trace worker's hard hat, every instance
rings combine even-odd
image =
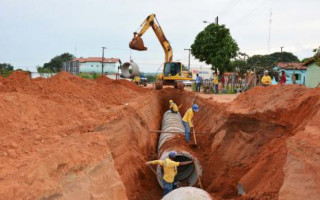
[[[169,103],[173,103],[173,100],[169,100]]]
[[[195,103],[192,107],[195,112],[198,112],[199,110],[199,106],[196,104]]]
[[[169,154],[169,158],[175,158],[177,154],[175,151],[171,151]]]
[[[268,73],[268,70],[265,70],[264,73]]]

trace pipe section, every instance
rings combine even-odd
[[[139,67],[136,63],[132,62],[125,62],[121,67],[121,72],[122,76],[126,78],[130,78],[136,76],[140,75],[139,74]],[[130,70],[130,66],[132,68],[132,72],[130,74],[129,68]]]
[[[202,171],[201,166],[198,160],[192,153],[181,146],[175,144],[177,143],[167,143],[171,140],[173,140],[178,137],[181,139],[182,134],[184,140],[184,133],[185,129],[182,123],[182,119],[180,113],[177,114],[173,113],[169,110],[164,114],[162,122],[162,132],[159,139],[158,148],[158,156],[161,161],[169,157],[169,152],[175,150],[177,154],[175,161],[180,162],[193,160],[195,164],[191,164],[186,166],[178,166],[178,172],[176,177],[179,185],[190,186],[195,185],[198,181],[197,170],[200,174],[198,175],[201,176]],[[157,178],[160,186],[163,187],[162,179],[163,175],[163,171],[159,165],[157,168]],[[176,132],[180,133],[165,133],[165,131]],[[164,147],[166,143],[172,145],[168,146]]]
[[[209,194],[205,191],[201,189],[193,187],[182,187],[175,190],[174,190],[162,198],[162,200],[212,200],[212,199]]]

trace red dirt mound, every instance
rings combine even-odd
[[[62,194],[67,195],[61,188],[72,188],[69,184],[84,183],[72,186],[84,190],[90,178],[92,196],[101,190],[103,185],[113,185],[117,182],[108,183],[107,180],[119,180],[120,188],[114,190],[119,193],[124,191],[116,171],[112,172],[107,176],[100,179],[98,172],[105,163],[110,163],[109,170],[114,168],[108,145],[109,141],[105,134],[93,132],[96,128],[113,121],[125,118],[132,106],[137,105],[130,103],[140,97],[142,103],[152,95],[151,90],[143,89],[129,83],[130,88],[125,87],[125,82],[116,82],[104,77],[97,80],[89,80],[63,72],[49,79],[30,79],[27,73],[15,72],[9,77],[1,80],[0,89],[0,137],[1,141],[0,150],[0,193],[1,199],[39,199],[43,197],[58,196]],[[66,182],[62,182],[67,174],[69,178]],[[83,176],[84,172],[88,173],[89,177]],[[132,121],[141,119],[133,117]],[[69,183],[71,177],[76,179]],[[111,188],[103,188],[104,192]],[[137,143],[141,146],[148,146],[144,144]],[[130,142],[125,148],[130,148]],[[98,181],[104,180],[103,184]],[[111,173],[114,177],[109,177]],[[76,199],[77,195],[72,197]]]

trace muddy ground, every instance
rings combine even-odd
[[[96,80],[88,80],[65,73],[61,73],[49,79],[30,79],[25,73],[17,72],[7,79],[0,79],[0,199],[112,199],[153,200],[160,199],[162,191],[152,171],[144,165],[146,161],[157,158],[157,142],[159,135],[148,130],[159,129],[163,113],[168,109],[168,100],[172,99],[182,105],[181,114],[195,101],[201,107],[194,120],[197,132],[208,132],[197,136],[200,149],[193,149],[197,155],[203,169],[203,188],[216,199],[320,199],[320,89],[307,89],[302,86],[271,86],[266,88],[256,87],[231,99],[225,96],[223,102],[219,102],[219,97],[199,95],[196,99],[194,93],[187,91],[182,92],[169,88],[159,91],[139,87],[127,81],[113,81],[107,78],[100,78]],[[237,197],[236,186],[240,181],[247,193],[246,197]],[[185,145],[183,139],[176,143]]]

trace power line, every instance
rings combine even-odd
[[[252,10],[241,18],[235,22],[231,24],[231,27],[234,27],[240,24],[240,22],[245,22],[243,21],[252,15],[261,8],[268,2],[270,1],[268,0],[263,1],[259,6],[256,7],[256,8]]]
[[[236,0],[236,2],[232,2],[235,0],[229,0],[225,6],[221,11],[222,12],[219,12],[218,16],[222,16],[221,15],[225,18],[238,3],[242,1],[240,0]]]

